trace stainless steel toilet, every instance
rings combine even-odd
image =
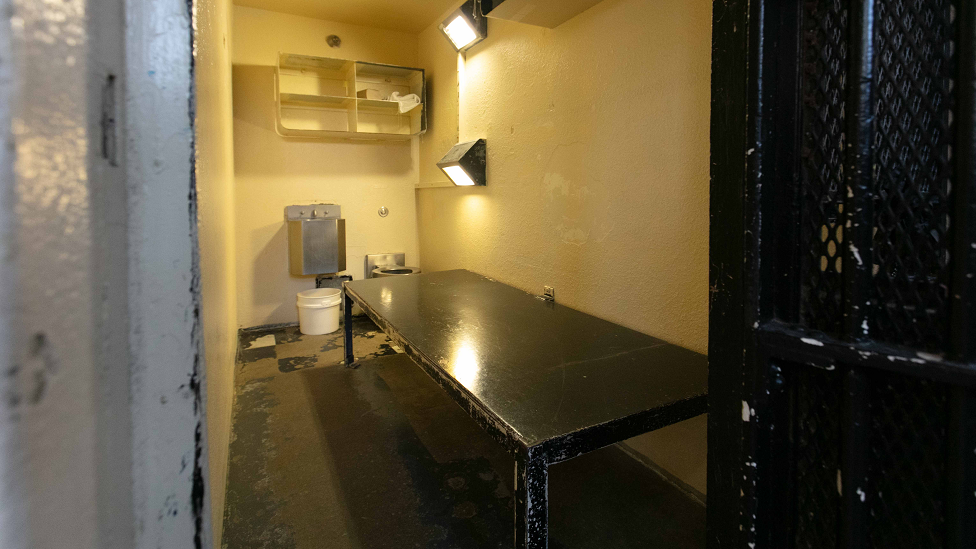
[[[377,278],[393,276],[404,276],[414,274],[418,274],[422,272],[419,267],[405,266],[405,253],[393,253],[391,254],[371,254],[366,256],[365,261],[364,272],[365,278]]]
[[[371,278],[376,278],[415,274],[421,273],[421,269],[417,267],[412,267],[396,265],[388,265],[375,268],[371,273]]]

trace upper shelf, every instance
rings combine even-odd
[[[426,89],[424,73],[422,69],[293,54],[280,53],[275,73],[276,99],[276,122],[278,134],[285,136],[367,139],[408,139],[426,131]],[[421,103],[406,113],[400,113],[400,103],[388,99],[395,91],[402,96],[414,94],[421,98]]]
[[[346,107],[355,102],[355,98],[319,95],[292,93],[279,93],[279,100],[282,105],[302,105],[312,107],[318,106],[325,108],[331,108]]]

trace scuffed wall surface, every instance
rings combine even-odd
[[[130,357],[128,325],[128,199],[123,132],[126,116],[121,104],[125,71],[124,20],[124,0],[98,0],[87,3],[88,44],[90,48],[88,74],[88,131],[91,145],[88,151],[91,230],[94,246],[92,252],[95,333],[94,337],[96,377],[94,398],[97,412],[97,446],[98,494],[97,507],[100,548],[131,548],[135,528],[132,501],[132,427],[129,396],[131,383],[129,368]],[[103,126],[106,116],[115,118],[114,128]],[[108,138],[104,150],[101,137],[104,132]]]
[[[5,323],[9,322],[10,337],[2,370],[4,375],[2,481],[3,548],[96,547],[98,540],[97,515],[97,473],[95,380],[92,257],[94,245],[91,231],[86,90],[89,49],[85,22],[86,2],[76,1],[45,5],[34,2],[4,2],[3,38],[11,47],[2,49],[9,95],[1,101],[12,110],[4,129],[7,160],[13,160],[13,173],[4,172],[2,206],[7,216],[4,251]],[[58,528],[50,528],[50,517],[60,517]]]
[[[196,160],[203,325],[207,380],[207,424],[213,533],[214,548],[220,546],[227,471],[237,344],[237,325],[234,217],[233,129],[230,44],[230,23],[233,8],[230,0],[199,1],[195,1],[196,62]]]
[[[402,142],[373,142],[288,138],[276,135],[274,121],[273,72],[278,51],[413,66],[417,60],[417,35],[360,27],[236,6],[234,10],[233,52],[235,188],[237,248],[238,320],[242,327],[297,321],[296,292],[315,287],[314,277],[292,277],[288,271],[286,229],[282,215],[286,205],[326,202],[340,203],[346,223],[347,274],[362,279],[364,256],[369,253],[405,252],[408,265],[420,262],[414,189],[418,178],[418,140]],[[331,33],[342,37],[342,48],[329,48],[324,39]],[[386,219],[376,215],[382,205],[391,211]]]
[[[706,481],[707,465],[705,456],[707,452],[707,415],[702,415],[671,426],[667,428],[628,440],[626,444],[646,457],[655,464],[703,494],[706,494]]]
[[[136,538],[133,547],[139,549],[198,548],[211,547],[205,417],[205,382],[200,311],[200,275],[196,244],[197,234],[193,141],[193,98],[191,5],[184,0],[126,0],[127,83],[126,93],[130,231],[129,294],[131,324],[133,433],[133,500],[136,517]]]
[[[10,21],[5,17],[0,25],[0,51],[10,52],[10,55],[0,56],[0,133],[2,140],[0,148],[0,348],[0,371],[9,371],[14,362],[15,355],[13,330],[16,324],[17,267],[14,238],[14,206],[15,202],[13,161],[14,163],[16,143],[11,124],[16,90],[14,83],[15,70]],[[20,416],[15,406],[10,406],[9,401],[0,414],[0,546],[19,549],[26,545],[23,526],[26,522],[26,507],[10,503],[24,500],[25,478],[18,472],[24,463],[24,449]],[[0,397],[8,400],[10,395],[19,394],[20,387],[16,376],[2,375],[0,379]],[[13,14],[11,0],[0,0],[0,13]]]
[[[202,404],[193,217],[190,30],[188,4],[173,0],[118,0],[42,2],[0,0],[0,119],[5,147],[0,154],[0,214],[3,260],[0,264],[0,391],[0,545],[5,549],[70,547],[108,549],[200,547],[209,541],[209,519],[203,486],[206,478]],[[118,148],[102,147],[114,137]]]
[[[483,188],[442,188],[418,190],[418,213],[424,270],[466,268],[538,294],[546,284],[554,287],[559,302],[700,352],[707,349],[710,22],[711,4],[708,0],[607,0],[554,30],[490,19],[488,39],[468,52],[460,82],[460,141],[487,137],[489,184]],[[701,421],[695,430],[682,426],[653,433],[634,446],[675,447],[675,464],[693,455],[700,461],[672,473],[704,492],[705,432]],[[435,25],[423,32],[421,44],[439,33]],[[654,456],[668,470],[668,456]],[[434,94],[450,94],[435,83]]]

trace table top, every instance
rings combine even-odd
[[[649,411],[662,410],[694,399],[704,411],[707,388],[707,360],[706,356],[547,300],[463,269],[416,275],[379,278],[345,283],[346,292],[372,316],[377,316],[426,363],[436,368],[485,411],[508,425],[527,447]]]

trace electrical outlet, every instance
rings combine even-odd
[[[543,297],[550,301],[555,301],[555,292],[553,287],[549,286],[544,286],[544,290]]]

